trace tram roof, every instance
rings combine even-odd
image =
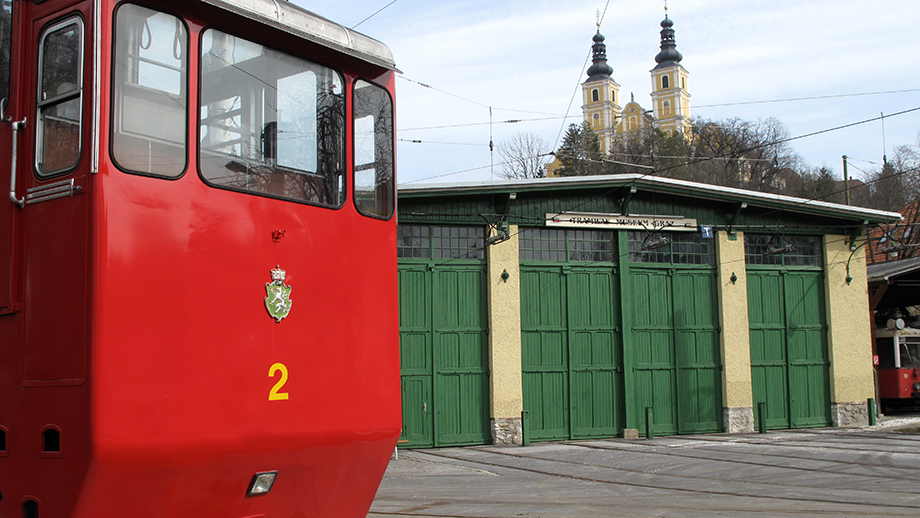
[[[397,70],[391,51],[386,45],[379,41],[347,28],[300,7],[288,1],[262,0],[202,0],[203,2],[256,20],[311,41],[391,70]]]
[[[898,213],[763,192],[746,190],[641,174],[616,174],[518,180],[504,180],[473,182],[402,184],[398,186],[399,197],[418,197],[466,194],[472,195],[505,192],[523,192],[632,187],[636,189],[725,202],[747,203],[761,207],[854,220],[864,220],[871,223],[888,223],[900,221],[904,218]]]

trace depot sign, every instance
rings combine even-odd
[[[596,213],[562,212],[562,213],[546,213],[546,227],[555,227],[635,230],[658,231],[662,230],[675,231],[694,231],[698,230],[697,220],[678,216],[640,215],[625,215]]]

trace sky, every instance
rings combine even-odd
[[[302,7],[388,44],[402,73],[397,80],[397,169],[398,183],[487,181],[500,179],[501,159],[497,151],[490,152],[490,139],[496,146],[520,132],[535,134],[557,149],[569,123],[581,123],[581,84],[585,79],[598,12],[602,13],[601,33],[606,37],[607,57],[624,104],[631,92],[644,108],[652,109],[650,70],[657,64],[664,0],[398,0],[386,7],[393,0],[292,0]],[[920,145],[920,45],[914,27],[920,16],[918,0],[747,0],[669,0],[668,11],[688,75],[692,115],[710,119],[780,119],[793,138],[886,116],[882,119],[794,140],[790,144],[810,167],[826,166],[842,178],[842,155],[848,155],[851,176],[879,167],[885,155],[891,158],[897,145]]]

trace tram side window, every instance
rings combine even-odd
[[[210,28],[202,36],[199,163],[201,176],[209,185],[329,207],[341,207],[345,197],[344,152],[345,120],[344,83],[340,74],[333,70]]]
[[[76,165],[80,155],[80,131],[81,125],[83,24],[81,18],[73,18],[49,27],[42,36],[39,45],[39,87],[37,105],[37,169],[40,176],[48,176],[67,171]]]
[[[185,171],[187,160],[187,59],[188,37],[184,24],[176,17],[131,4],[124,4],[117,10],[113,69],[114,81],[112,116],[112,158],[119,167],[130,172],[167,177],[177,177]]]
[[[393,115],[391,98],[385,89],[359,79],[355,84],[354,93],[354,200],[357,210],[365,215],[387,219],[393,214],[395,193],[394,184]]]
[[[9,108],[11,64],[12,19],[12,2],[5,2],[0,2],[0,102],[4,111]]]

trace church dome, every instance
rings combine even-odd
[[[605,79],[609,79],[613,71],[612,67],[607,64],[605,38],[600,34],[599,29],[597,33],[593,38],[594,44],[592,47],[593,53],[592,62],[592,66],[588,68],[587,73],[589,75],[587,82]]]
[[[660,24],[662,28],[661,33],[661,39],[660,52],[656,55],[655,60],[659,65],[655,69],[679,64],[682,59],[681,53],[676,50],[675,32],[673,29],[673,22],[666,15],[664,20]]]

